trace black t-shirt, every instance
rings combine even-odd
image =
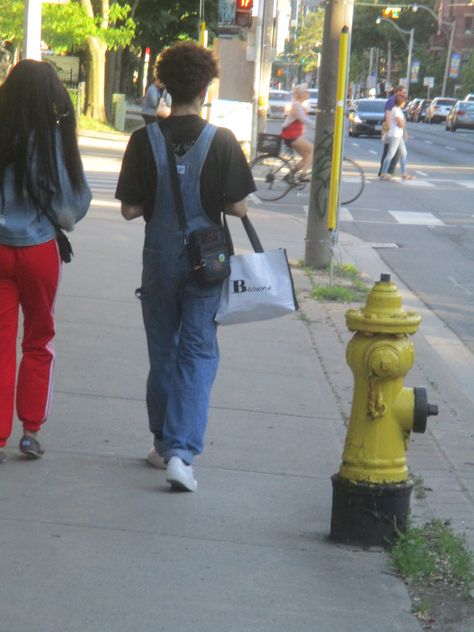
[[[214,136],[202,169],[200,182],[201,200],[204,210],[212,221],[218,224],[226,202],[234,203],[244,199],[247,195],[256,190],[252,176],[244,154],[233,133],[229,129],[219,127]],[[151,218],[157,191],[156,166],[145,126],[132,134],[125,152],[116,191],[116,198],[130,205],[143,205],[145,222]],[[159,122],[160,128],[170,130],[175,152],[178,156],[184,155],[196,141],[206,123],[203,119],[196,115],[187,115],[167,118]]]

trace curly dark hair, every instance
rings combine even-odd
[[[219,76],[218,65],[213,53],[209,50],[192,42],[180,42],[162,52],[156,64],[159,79],[165,86],[172,98],[174,104],[186,104],[191,102],[205,89],[212,79]]]

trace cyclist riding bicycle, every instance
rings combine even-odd
[[[308,141],[304,136],[305,128],[305,123],[314,128],[315,124],[307,115],[305,108],[303,104],[309,97],[308,86],[305,82],[295,86],[293,90],[293,96],[291,106],[285,119],[282,126],[281,136],[287,145],[299,155],[302,159],[296,164],[295,173],[301,171],[301,178],[306,179],[311,169],[313,153],[313,144]]]

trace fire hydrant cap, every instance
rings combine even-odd
[[[390,275],[382,273],[380,281],[376,282],[369,294],[365,306],[357,310],[353,309],[346,311],[346,323],[349,330],[373,333],[405,334],[414,334],[418,329],[422,317],[418,313],[411,311],[404,311],[401,295],[396,285],[390,281]]]

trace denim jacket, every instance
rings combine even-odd
[[[43,213],[39,212],[28,194],[18,195],[14,187],[14,169],[10,166],[5,170],[3,186],[3,204],[0,196],[0,244],[19,247],[35,245],[47,242],[55,237],[55,229],[49,220]],[[86,181],[80,193],[73,190],[62,156],[61,138],[58,131],[56,139],[58,172],[60,187],[53,195],[51,202],[51,214],[54,214],[60,227],[68,231],[73,230],[75,224],[84,217],[90,205],[92,197],[90,189]],[[31,159],[33,172],[37,158],[34,154]]]

